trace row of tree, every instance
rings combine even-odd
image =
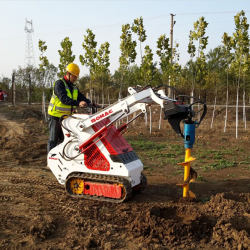
[[[176,43],[172,49],[170,45],[170,40],[165,34],[160,36],[157,41],[157,48],[156,53],[160,59],[157,63],[153,59],[154,55],[151,48],[147,45],[143,45],[147,39],[146,31],[142,17],[135,19],[133,23],[122,25],[122,33],[120,37],[121,42],[120,47],[119,67],[112,76],[109,69],[110,63],[110,44],[106,42],[97,47],[97,43],[95,39],[95,34],[89,29],[87,29],[82,44],[84,54],[79,56],[80,63],[89,69],[89,74],[82,77],[78,80],[78,85],[81,90],[89,94],[90,99],[97,99],[98,103],[105,102],[111,102],[127,95],[127,87],[139,85],[144,86],[149,85],[153,86],[164,85],[170,85],[181,90],[186,93],[190,92],[192,96],[195,95],[209,102],[218,102],[218,100],[233,104],[241,102],[244,106],[247,96],[249,99],[249,73],[250,69],[249,48],[250,44],[248,30],[249,32],[249,26],[243,10],[234,17],[235,25],[235,31],[231,36],[224,32],[222,38],[222,44],[205,54],[205,51],[210,38],[206,34],[206,29],[208,25],[204,17],[200,17],[194,24],[194,28],[190,31],[188,49],[190,56],[190,60],[182,67],[179,62],[180,55],[178,50],[179,44]],[[25,93],[25,89],[31,88],[32,101],[37,101],[43,92],[48,92],[47,97],[49,100],[54,81],[65,73],[65,69],[68,64],[75,61],[75,56],[72,50],[72,42],[68,36],[61,43],[61,49],[58,50],[60,57],[60,63],[57,67],[50,63],[46,54],[47,46],[45,41],[39,39],[40,61],[39,68],[30,67],[13,70],[13,80],[5,77],[0,78],[0,89],[10,91],[14,80],[16,83],[16,92]],[[135,64],[138,42],[140,47],[140,65]],[[29,75],[31,75],[31,83],[28,84]],[[136,34],[136,40],[132,39]]]

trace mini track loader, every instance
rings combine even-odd
[[[206,112],[206,105],[202,101],[198,100],[190,105],[183,102],[188,96],[180,95],[175,99],[171,99],[166,96],[160,86],[155,88],[147,87],[139,90],[132,87],[128,88],[130,95],[123,99],[94,114],[74,114],[70,116],[63,115],[60,119],[64,135],[64,141],[49,152],[47,159],[49,167],[61,185],[64,185],[66,190],[69,195],[74,197],[92,199],[120,203],[130,198],[134,191],[142,191],[147,185],[147,181],[146,176],[142,173],[143,169],[143,164],[133,149],[123,136],[121,132],[126,129],[129,123],[140,115],[146,113],[146,106],[156,102],[164,111],[165,119],[168,120],[174,131],[184,137],[185,145],[188,145],[187,157],[185,157],[185,162],[180,164],[184,166],[184,182],[178,185],[183,187],[185,197],[194,195],[189,189],[189,182],[195,179],[196,172],[190,166],[190,162],[194,160],[190,154],[190,149],[194,142],[194,131],[204,117]],[[193,121],[194,113],[192,106],[197,103],[203,104],[203,113],[199,122]],[[114,123],[138,111],[141,111],[133,119],[124,124],[117,129]],[[186,129],[186,135],[181,133],[180,124],[181,121],[188,125],[192,124],[192,128]]]

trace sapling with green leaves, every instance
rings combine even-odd
[[[103,43],[98,51],[97,56],[97,65],[96,67],[97,75],[101,77],[102,85],[101,84],[102,100],[102,104],[104,104],[104,78],[106,79],[108,76],[110,63],[109,60],[109,56],[110,52],[109,49],[110,45],[108,42],[104,42],[106,43]]]
[[[178,74],[180,73],[181,67],[178,63],[179,58],[179,54],[177,51],[179,45],[177,42],[175,48],[171,48],[170,45],[170,39],[166,37],[166,34],[164,34],[159,37],[157,41],[157,49],[156,53],[159,57],[160,59],[159,63],[162,74],[162,79],[163,83],[167,85],[170,83],[170,86],[174,86],[175,79]],[[171,88],[168,88],[168,96],[172,98],[173,98],[173,92]],[[162,111],[160,110],[159,128],[160,130],[160,127]],[[175,59],[175,61],[172,60]]]
[[[195,68],[193,68],[193,79],[192,83],[191,96],[194,96],[194,91],[197,79],[198,74],[202,75],[204,73],[205,69],[205,59],[204,50],[206,49],[208,42],[208,36],[205,36],[206,32],[206,27],[207,29],[208,24],[205,20],[205,19],[202,15],[194,24],[194,30],[190,31],[188,48],[188,52],[190,55],[192,62],[196,54],[197,51],[197,60],[196,58],[197,63],[192,65],[195,65]],[[199,86],[199,99],[200,97],[200,84]],[[198,43],[197,44],[196,46],[194,42]]]
[[[180,72],[181,68],[181,67],[178,62],[179,60],[179,54],[177,50],[179,46],[178,42],[175,44],[175,48],[170,48],[169,38],[167,38],[165,34],[159,37],[157,41],[157,49],[156,54],[159,56],[160,60],[159,62],[160,68],[162,72],[162,80],[164,84],[168,84],[170,78],[171,80],[171,86],[174,86],[175,78]],[[171,98],[173,95],[172,91],[170,88],[168,94]],[[175,59],[175,60],[172,64],[173,59]]]
[[[145,85],[149,85],[151,81],[156,73],[157,69],[156,68],[156,63],[153,62],[153,58],[154,54],[152,52],[151,48],[147,45],[145,48],[144,54],[142,62],[140,69],[140,71],[142,75],[145,82]],[[151,131],[151,107],[149,107],[150,113],[150,133]],[[147,125],[147,113],[145,113],[145,125]],[[159,124],[161,121],[161,114],[162,110],[160,108],[160,119]]]
[[[89,88],[90,92],[90,97],[91,103],[93,98],[92,95],[92,78],[96,71],[97,64],[96,63],[97,53],[96,46],[97,48],[97,43],[95,40],[95,34],[89,29],[86,30],[87,34],[88,35],[84,35],[84,40],[82,44],[82,46],[85,51],[84,57],[83,55],[79,55],[79,59],[82,65],[84,65],[89,68],[90,74],[90,84]]]
[[[141,63],[143,63],[142,45],[142,43],[147,40],[146,39],[147,37],[145,27],[144,29],[143,19],[141,16],[140,18],[134,19],[134,21],[131,28],[134,33],[138,35],[138,39],[140,43],[140,49],[141,59]]]
[[[60,57],[60,62],[59,67],[58,65],[60,72],[59,70],[59,75],[62,76],[66,73],[66,68],[68,64],[73,63],[75,59],[75,55],[73,55],[72,48],[72,43],[69,38],[70,37],[66,37],[61,43],[62,50],[58,50]]]
[[[44,89],[46,83],[46,68],[48,68],[49,64],[49,62],[46,56],[44,56],[44,52],[45,53],[47,49],[46,42],[39,39],[38,45],[40,50],[41,54],[39,57],[40,62],[39,66],[39,70],[41,73],[43,80],[43,91],[42,106],[42,110],[46,121],[46,116],[45,101],[46,99]],[[47,73],[48,75],[49,73],[49,72]]]
[[[228,108],[229,90],[229,67],[233,58],[232,56],[231,49],[232,51],[232,46],[233,40],[232,42],[232,37],[228,36],[227,32],[226,34],[225,32],[222,37],[223,49],[226,60],[226,73],[227,77],[226,90],[227,88],[226,95],[226,111],[224,127],[224,132],[226,132],[227,121],[228,115]]]
[[[38,45],[39,47],[39,51],[40,49],[41,55],[39,57],[40,62],[39,67],[39,71],[44,75],[46,70],[47,69],[45,68],[49,66],[49,62],[47,57],[45,56],[44,55],[45,51],[46,53],[47,47],[46,42],[39,39]]]
[[[137,54],[136,50],[137,42],[132,40],[132,34],[130,24],[124,24],[126,25],[122,25],[122,33],[120,37],[121,41],[120,47],[121,53],[119,60],[120,65],[119,70],[121,73],[121,80],[119,96],[120,100],[122,97],[122,89],[124,82],[124,75],[128,72],[128,68],[132,62],[134,64]]]
[[[148,45],[146,46],[145,47],[144,54],[142,63],[141,68],[142,75],[144,76],[145,84],[146,85],[148,85],[154,76],[156,69],[156,65],[153,61],[153,59],[154,53],[153,55],[152,50]]]
[[[162,79],[164,84],[168,83],[170,71],[170,59],[172,56],[172,50],[170,46],[169,39],[170,38],[167,38],[165,34],[159,37],[157,41],[157,49],[156,54],[159,56],[160,60],[159,64],[162,72]]]
[[[218,92],[218,88],[219,90],[221,86],[221,81],[222,67],[224,59],[224,54],[221,46],[219,46],[211,50],[210,50],[206,56],[207,60],[207,70],[208,70],[207,74],[205,78],[206,80],[206,85],[204,86],[212,86],[214,89],[215,98],[214,99],[214,106],[213,111],[211,124],[211,128],[213,127],[213,123],[216,109],[216,105]]]
[[[236,73],[237,83],[237,88],[236,109],[236,138],[238,138],[238,118],[239,96],[239,91],[240,87],[241,79],[246,71],[247,71],[249,66],[248,62],[249,46],[249,36],[248,32],[249,28],[249,24],[247,22],[247,18],[245,17],[245,13],[246,12],[242,11],[235,16],[234,15],[235,27],[235,31],[233,34],[233,44],[232,46],[234,50],[234,60],[231,64],[231,65],[233,69]],[[244,93],[244,88],[243,91]]]
[[[140,71],[141,69],[141,76],[144,81],[144,85],[147,85],[146,80],[145,70],[143,70],[143,66],[145,66],[144,61],[144,57],[142,51],[142,43],[145,42],[147,37],[145,27],[144,29],[143,18],[141,17],[136,19],[135,19],[133,23],[131,28],[134,33],[137,34],[140,45],[141,64]],[[146,46],[145,49],[147,51],[149,46]]]

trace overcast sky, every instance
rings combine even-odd
[[[206,52],[216,47],[221,44],[221,37],[225,31],[231,36],[235,29],[234,16],[243,9],[248,19],[248,23],[250,23],[250,0],[236,1],[225,0],[215,1],[207,1],[203,0],[191,1],[128,1],[121,1],[117,0],[109,1],[45,1],[41,0],[25,1],[6,1],[0,0],[0,8],[1,12],[0,19],[0,77],[11,77],[13,69],[18,69],[18,66],[24,67],[25,60],[26,34],[24,29],[25,25],[25,19],[33,22],[34,33],[32,37],[35,62],[35,66],[38,67],[40,52],[38,48],[38,43],[39,39],[45,41],[48,48],[45,54],[51,63],[58,67],[59,61],[59,56],[58,51],[61,47],[60,43],[65,37],[69,37],[73,44],[72,48],[73,53],[76,57],[75,63],[79,64],[81,71],[81,75],[88,74],[88,69],[80,64],[78,56],[85,53],[82,47],[83,37],[86,33],[86,29],[91,29],[96,36],[97,48],[106,41],[110,43],[110,69],[112,74],[119,66],[120,46],[120,38],[122,25],[127,23],[132,24],[135,18],[143,17],[147,38],[143,44],[143,48],[148,44],[155,54],[156,54],[156,43],[160,35],[165,34],[169,37],[170,35],[171,13],[175,14],[174,19],[176,23],[174,27],[174,41],[179,43],[180,62],[183,66],[190,59],[187,49],[189,38],[189,33],[193,28],[193,23],[203,16],[209,24],[205,34],[209,37]],[[159,58],[155,55],[154,60],[158,62]],[[138,54],[137,64],[139,64],[139,59],[140,55]],[[138,39],[134,35],[133,39]]]

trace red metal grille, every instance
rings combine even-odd
[[[95,145],[97,144],[94,144],[86,150],[84,154],[84,162],[87,168],[92,170],[109,171],[110,169],[110,164],[106,158],[101,152],[100,149]]]
[[[112,124],[108,129],[105,137],[101,139],[102,142],[109,152],[109,153],[113,155],[117,155],[132,151],[133,151],[132,147],[130,145],[125,139],[122,135],[116,128],[116,127]],[[109,119],[105,119],[93,125],[92,127],[95,132],[102,128],[103,126],[107,125],[110,121]]]
[[[91,182],[84,182],[84,194],[101,196],[105,197],[114,198],[121,198],[122,194],[122,191],[121,186],[116,185],[112,184],[107,184]]]

